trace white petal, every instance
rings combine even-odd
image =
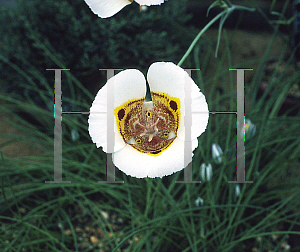
[[[152,64],[149,68],[147,75],[147,79],[150,87],[150,90],[154,92],[161,92],[166,93],[169,95],[180,99],[181,103],[180,111],[181,115],[180,125],[178,130],[177,135],[181,140],[185,140],[185,129],[184,124],[185,106],[184,102],[185,94],[185,84],[191,85],[192,111],[192,119],[191,140],[195,139],[205,131],[208,121],[209,113],[207,104],[204,95],[200,91],[198,87],[190,77],[186,71],[173,63],[169,62],[158,62]]]
[[[163,3],[164,3],[165,0],[134,0],[140,5],[144,5],[148,6],[155,5],[159,5]]]
[[[133,2],[129,0],[85,0],[85,1],[92,11],[100,17],[102,18],[106,18],[110,17],[114,15],[127,5],[131,4]]]
[[[114,108],[115,108],[130,100],[135,99],[144,99],[146,92],[146,83],[145,79],[143,75],[140,71],[133,69],[129,69],[121,72],[116,75],[108,80],[106,84],[100,89],[95,98],[91,107],[90,112],[88,123],[89,123],[89,133],[91,137],[93,142],[96,143],[97,148],[101,146],[103,147],[103,151],[107,152],[107,92],[108,86],[114,85]],[[118,151],[126,145],[118,130],[116,119],[113,114],[114,120],[114,136],[115,140],[114,147],[114,151]]]
[[[138,151],[129,145],[117,152],[113,154],[113,161],[116,166],[127,175],[139,178],[150,177],[150,178],[167,176],[184,168],[184,142],[177,138],[176,138],[172,144],[158,156],[154,156],[142,153]],[[197,139],[192,142],[192,149],[196,148],[198,144]],[[188,163],[192,161],[193,152],[191,155],[187,157]]]
[[[208,123],[209,115],[208,105],[206,101],[205,97],[196,84],[193,81],[192,86],[192,96],[191,94],[192,102],[192,127],[191,138],[197,137],[201,135],[206,129]],[[181,131],[178,135],[179,138],[184,139],[184,131]]]

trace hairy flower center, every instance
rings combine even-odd
[[[138,151],[151,155],[158,155],[169,146],[175,139],[179,125],[180,115],[179,109],[180,107],[180,101],[163,93],[151,93],[153,102],[144,102],[142,99],[130,101],[115,109],[115,113],[120,134],[123,138],[125,143],[129,144]]]

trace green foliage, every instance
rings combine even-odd
[[[184,26],[191,16],[185,14],[186,1],[171,1],[162,7],[156,6],[140,12],[138,4],[134,3],[126,7],[120,12],[111,18],[103,19],[92,13],[83,0],[66,0],[58,1],[46,0],[42,3],[38,0],[18,0],[15,8],[4,7],[0,11],[1,54],[4,58],[0,63],[1,72],[0,77],[3,83],[11,83],[11,85],[1,85],[4,90],[13,89],[25,81],[3,60],[12,62],[28,72],[37,71],[46,76],[54,76],[44,69],[59,68],[69,68],[78,79],[84,83],[87,76],[104,68],[123,68],[135,67],[145,71],[153,61],[153,59],[176,62],[184,53],[195,34],[196,30],[192,27]]]
[[[274,41],[274,36],[264,54],[255,62],[245,62],[241,65],[232,65],[230,49],[231,42],[223,31],[225,38],[225,49],[220,51],[220,58],[213,60],[215,46],[206,44],[207,51],[200,48],[203,44],[197,43],[189,59],[194,68],[201,68],[193,77],[206,96],[210,111],[233,111],[236,107],[234,72],[224,66],[226,61],[230,68],[248,67],[255,63],[259,63],[251,81],[245,86],[245,99],[251,103],[245,114],[256,126],[256,133],[245,141],[246,157],[246,181],[253,180],[254,184],[240,184],[240,194],[236,194],[236,185],[227,183],[236,179],[236,115],[211,114],[207,129],[199,139],[199,147],[194,151],[193,164],[193,180],[200,180],[199,168],[201,163],[211,163],[213,168],[212,180],[196,184],[180,184],[175,182],[183,179],[183,171],[160,179],[138,179],[126,176],[116,168],[116,180],[125,182],[121,184],[97,183],[106,179],[106,155],[91,142],[87,129],[87,117],[83,115],[63,115],[63,180],[73,182],[64,184],[47,184],[43,182],[53,180],[53,125],[53,89],[49,83],[53,78],[53,71],[48,77],[44,70],[48,68],[62,67],[78,69],[78,73],[66,72],[63,78],[71,93],[68,100],[79,110],[88,111],[90,105],[84,98],[92,99],[93,95],[74,77],[73,73],[83,79],[97,68],[125,66],[146,69],[152,61],[167,60],[178,61],[182,55],[179,51],[190,39],[178,35],[190,31],[182,25],[186,20],[179,5],[171,5],[171,0],[162,8],[151,7],[148,11],[139,13],[137,5],[128,6],[113,18],[102,20],[93,15],[83,1],[44,1],[42,5],[35,1],[19,1],[24,5],[16,11],[1,12],[1,21],[10,20],[10,26],[0,26],[3,37],[1,41],[1,84],[28,91],[18,95],[0,94],[0,112],[5,114],[9,124],[24,135],[1,134],[0,154],[0,250],[5,252],[20,251],[123,251],[127,252],[142,251],[207,252],[212,251],[229,252],[251,251],[255,246],[260,252],[271,251],[284,251],[282,244],[290,237],[299,235],[300,218],[299,165],[300,148],[299,127],[299,112],[293,118],[285,114],[278,116],[278,112],[287,95],[290,88],[300,77],[298,71],[284,76],[285,69],[276,69],[268,87],[272,94],[269,98],[267,92],[258,99],[258,85],[263,80],[271,46]],[[26,143],[36,148],[37,153],[27,157],[7,158],[1,151],[13,143]],[[224,156],[221,164],[214,164],[211,152],[211,143],[217,143],[223,148]],[[292,64],[292,56],[286,60],[287,49],[283,48],[278,62],[286,61],[286,65]],[[52,99],[48,108],[37,107],[32,92],[45,104]],[[212,61],[215,68],[212,79],[204,76]],[[91,243],[92,230],[98,230],[99,242]],[[34,122],[21,118],[22,113],[30,115]],[[77,131],[80,138],[72,139],[71,130]],[[106,213],[117,216],[116,221],[106,217]],[[195,200],[201,197],[204,205],[196,205]],[[294,246],[290,251],[299,251],[299,247]],[[279,237],[275,242],[271,237],[275,235]],[[230,90],[222,94],[217,90]]]

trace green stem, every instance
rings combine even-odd
[[[232,3],[228,0],[224,0],[225,4],[226,3],[229,8],[233,7],[232,6]]]
[[[244,10],[248,11],[253,12],[257,9],[255,8],[251,8],[244,6],[237,5],[233,5],[232,8],[239,10]]]
[[[229,15],[234,9],[241,10],[251,11],[251,12],[255,11],[255,8],[250,8],[243,6],[235,5],[231,5],[233,6],[229,8],[225,10],[224,10],[212,19],[198,34],[193,41],[184,55],[177,65],[179,66],[183,63],[190,53],[199,39],[206,30],[221,17],[227,14]],[[220,37],[220,34],[219,35]]]
[[[180,61],[177,65],[180,66],[188,56],[199,39],[206,30],[214,23],[223,15],[228,11],[226,10],[224,10],[211,20],[198,34],[195,38],[186,52]]]

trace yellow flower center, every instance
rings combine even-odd
[[[151,92],[152,102],[147,102],[145,103],[143,99],[131,100],[114,109],[114,112],[119,132],[125,143],[127,143],[140,152],[143,153],[156,156],[161,154],[166,149],[170,146],[175,139],[179,127],[180,119],[180,101],[178,98],[172,97],[164,93]]]

